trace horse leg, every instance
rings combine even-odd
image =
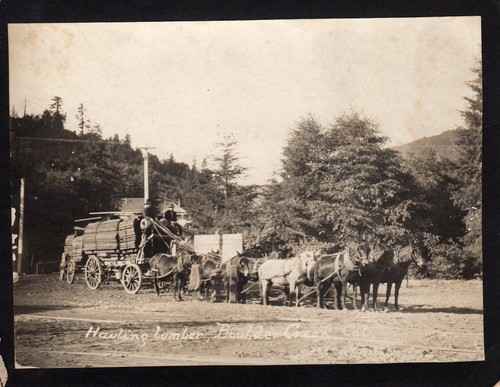
[[[342,294],[342,283],[340,282],[336,282],[334,283],[335,291],[335,308],[338,310],[342,310],[341,296]]]
[[[289,286],[288,301],[288,305],[290,306],[294,305],[292,304],[293,298],[293,294],[294,296],[296,286],[295,281],[291,280],[293,281],[289,282]]]
[[[182,278],[180,273],[176,273],[174,276],[175,286],[174,291],[176,292],[177,296],[176,298],[174,294],[174,296],[178,301],[182,301],[182,292],[181,290]]]
[[[158,280],[156,276],[155,276],[153,280],[154,288],[155,291],[157,296],[160,296],[160,292],[158,284]]]
[[[342,302],[341,305],[340,309],[342,310],[342,309],[346,308],[346,304],[347,286],[347,279],[343,280],[342,281],[341,294],[343,294]]]
[[[317,308],[323,308],[322,290],[322,283],[318,282],[316,285],[317,306]]]
[[[378,310],[377,305],[377,298],[378,294],[379,282],[377,281],[376,280],[373,284],[373,307],[374,311],[376,311]]]
[[[237,292],[237,303],[245,303],[245,296],[242,292],[244,284],[242,280],[243,279],[238,278],[237,285],[236,294]]]
[[[353,304],[353,309],[355,310],[359,309],[357,307],[357,290],[358,286],[356,282],[353,285],[354,288],[353,293],[353,299],[352,306]]]
[[[172,293],[174,301],[177,301],[177,286],[176,282],[177,278],[175,272],[172,276],[172,285],[171,285],[173,289]]]
[[[388,306],[391,293],[392,286],[392,282],[387,281],[389,282],[387,282],[386,294],[386,298],[384,306],[384,308],[387,312],[389,309],[389,307]]]
[[[265,306],[268,304],[267,295],[267,291],[268,281],[266,280],[261,280],[260,283],[261,302],[261,304]]]
[[[301,291],[301,285],[299,284],[298,283],[295,287],[295,296],[296,298],[295,302],[295,306],[298,307],[300,306],[299,303]]]
[[[272,285],[272,282],[270,281],[268,281],[266,285],[265,298],[266,296],[266,305],[270,304],[269,303],[269,296]]]
[[[359,286],[360,286],[361,298],[361,310],[362,312],[367,311],[369,307],[368,302],[369,304],[369,293],[370,285],[369,281],[368,284],[363,281],[362,281]]]
[[[399,292],[402,282],[403,281],[399,281],[395,283],[395,309],[398,310],[399,310],[398,300],[399,296]]]
[[[285,285],[283,291],[284,291],[285,299],[284,303],[285,305],[289,304],[290,294],[290,289],[289,285]]]
[[[345,308],[346,306],[346,302],[348,286],[348,284],[346,281],[345,285],[343,282],[342,287],[342,296],[343,294],[342,301],[342,307]]]

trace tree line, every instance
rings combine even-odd
[[[239,184],[246,170],[239,162],[237,139],[227,135],[214,148],[213,156],[203,160],[200,168],[175,161],[174,155],[162,161],[155,155],[150,156],[150,190],[153,200],[158,204],[165,198],[179,199],[193,218],[191,233],[242,232],[246,249],[258,255],[278,250],[284,256],[312,246],[327,252],[337,251],[351,241],[367,240],[397,248],[411,242],[420,246],[429,260],[425,270],[417,275],[438,278],[475,278],[482,271],[481,219],[482,108],[482,74],[480,64],[474,71],[477,77],[468,84],[473,95],[466,97],[467,107],[462,113],[464,122],[457,132],[458,159],[444,159],[431,150],[423,150],[405,159],[398,152],[387,147],[388,138],[383,136],[377,123],[355,110],[340,114],[331,124],[323,125],[309,114],[292,127],[282,154],[282,169],[279,177],[262,186]],[[65,234],[72,230],[74,219],[88,216],[89,211],[110,211],[119,209],[121,198],[143,196],[143,160],[140,151],[132,149],[130,136],[103,138],[100,125],[91,123],[82,104],[77,109],[79,133],[65,129],[66,117],[61,97],[54,97],[42,115],[24,115],[20,118],[13,112],[10,117],[12,190],[14,206],[19,199],[17,195],[20,178],[26,179],[26,233],[38,254],[59,258]]]

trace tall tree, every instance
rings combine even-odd
[[[80,136],[82,136],[85,134],[85,130],[90,128],[90,121],[87,119],[86,114],[86,110],[84,107],[83,102],[79,104],[77,112],[76,117],[78,121],[78,126],[80,130]]]
[[[222,202],[216,203],[216,208],[218,208],[218,222],[222,229],[226,230],[233,224],[235,220],[231,215],[232,211],[231,207],[235,204],[233,199],[236,193],[237,181],[244,173],[246,169],[240,165],[237,150],[238,143],[234,136],[226,134],[221,141],[215,144],[215,150],[211,157],[212,165],[211,173],[213,178],[213,182],[219,187],[219,191],[223,198]]]
[[[50,108],[53,113],[62,114],[62,98],[58,96],[54,96],[52,99],[52,103],[50,106]]]
[[[279,228],[298,242],[301,238],[337,246],[344,245],[350,241],[365,238],[372,238],[392,244],[403,242],[409,235],[409,227],[415,227],[417,214],[422,205],[418,185],[397,152],[384,148],[386,138],[381,136],[377,124],[355,111],[340,115],[332,125],[325,129],[311,117],[301,120],[293,130],[283,154],[283,181],[270,191],[267,202],[280,212],[270,221],[274,226],[270,230]]]
[[[217,153],[212,156],[213,161],[216,165],[212,171],[216,181],[218,181],[223,191],[224,197],[227,200],[236,181],[243,175],[247,168],[242,167],[239,162],[239,157],[237,153],[237,147],[238,143],[233,135],[224,135],[223,140],[215,145]]]
[[[460,182],[453,195],[455,203],[466,213],[464,220],[467,230],[464,240],[466,248],[475,258],[478,265],[482,263],[482,214],[481,210],[482,200],[482,136],[483,130],[482,126],[483,108],[482,73],[481,61],[472,70],[476,75],[475,79],[466,83],[472,91],[472,97],[464,97],[467,102],[467,108],[461,112],[464,119],[464,124],[460,129],[457,142],[459,158],[457,165],[457,178]]]

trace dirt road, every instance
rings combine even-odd
[[[55,275],[25,276],[14,287],[16,361],[20,366],[39,367],[88,367],[245,364],[322,364],[474,361],[484,359],[483,335],[482,281],[450,281],[410,280],[409,287],[402,286],[400,298],[401,311],[371,312],[320,310],[312,306],[313,299],[306,300],[304,306],[297,308],[279,306],[282,296],[276,291],[270,302],[275,305],[266,307],[259,305],[256,297],[246,304],[234,304],[199,302],[186,295],[184,302],[173,302],[170,292],[157,297],[148,283],[137,295],[127,294],[118,282],[105,285],[95,291],[88,289],[80,273],[74,285],[63,282]],[[381,286],[379,298],[386,288]]]

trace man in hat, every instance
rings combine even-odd
[[[174,209],[174,204],[172,203],[170,204],[169,204],[168,208],[165,212],[164,215],[164,219],[171,223],[177,222],[177,215]]]
[[[182,236],[182,228],[177,222],[177,215],[174,209],[174,205],[172,202],[168,207],[164,214],[164,221],[169,229],[173,231],[176,235],[181,236]]]
[[[147,199],[145,202],[143,212],[143,216],[146,217],[154,218],[154,208],[152,207],[152,203],[150,199]]]

